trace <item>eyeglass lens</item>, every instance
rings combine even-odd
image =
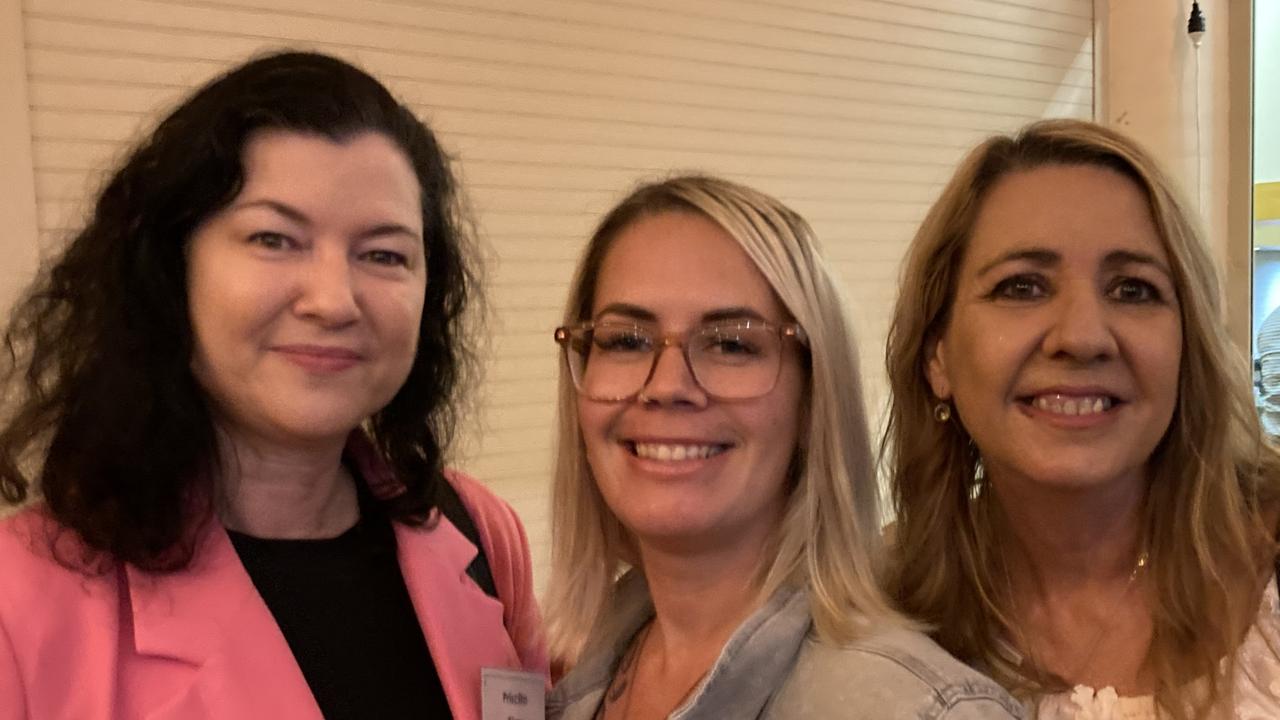
[[[696,382],[709,394],[726,399],[743,399],[761,396],[771,391],[776,381],[780,365],[781,343],[778,330],[764,325],[741,322],[707,325],[694,329],[681,341],[665,341],[643,327],[618,323],[598,323],[592,328],[579,331],[566,348],[570,369],[579,391],[589,397],[601,400],[620,400],[634,396],[642,390],[649,379],[660,350],[668,344],[681,345]]]

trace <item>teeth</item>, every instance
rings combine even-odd
[[[634,452],[638,457],[663,461],[671,461],[675,462],[694,459],[703,459],[717,455],[723,451],[725,447],[718,445],[679,445],[655,443],[634,443]]]
[[[1105,412],[1112,407],[1112,399],[1108,396],[1068,397],[1058,394],[1036,396],[1033,401],[1034,406],[1046,412],[1071,416],[1088,415]]]

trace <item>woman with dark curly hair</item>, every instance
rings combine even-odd
[[[372,77],[337,58],[288,51],[250,61],[195,91],[137,147],[104,186],[89,221],[19,302],[8,325],[0,374],[0,496],[7,505],[35,501],[0,525],[0,718],[480,717],[482,667],[533,671],[538,689],[546,667],[524,533],[511,509],[470,478],[444,469],[442,457],[453,430],[457,393],[472,364],[463,311],[476,294],[470,242],[448,161],[431,132]]]

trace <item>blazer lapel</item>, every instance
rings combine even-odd
[[[275,620],[254,587],[221,524],[210,522],[191,566],[179,574],[153,575],[127,567],[126,584],[132,612],[121,619],[132,620],[136,653],[194,665],[190,686],[173,689],[173,696],[146,720],[198,720],[204,718],[269,718],[273,720],[322,720],[320,711]],[[505,629],[502,603],[484,593],[465,572],[478,550],[439,512],[424,528],[393,523],[402,575],[454,717],[460,720],[480,719],[480,670],[487,667],[519,669],[522,665]],[[376,495],[392,494],[397,486],[389,469],[374,460],[368,440],[356,432],[347,449]],[[154,698],[155,687],[145,693]]]
[[[407,587],[454,717],[463,720],[480,719],[480,670],[487,667],[521,669],[520,661],[504,627],[502,603],[484,593],[465,572],[478,551],[447,519],[436,512],[431,523],[421,529],[395,523],[400,565]]]
[[[135,650],[140,655],[172,660],[194,666],[190,686],[172,688],[174,696],[166,702],[159,702],[149,720],[213,718],[271,718],[275,720],[321,720],[321,714],[289,648],[271,614],[254,587],[220,523],[210,522],[191,566],[178,574],[152,575],[128,566],[126,572]],[[156,688],[143,688],[138,691],[154,698]]]

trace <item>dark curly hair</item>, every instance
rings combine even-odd
[[[9,504],[23,503],[37,487],[51,518],[80,537],[89,554],[69,561],[88,567],[103,560],[126,562],[155,572],[182,569],[193,559],[195,529],[212,516],[218,453],[209,400],[190,370],[194,340],[188,310],[185,247],[195,228],[232,201],[244,185],[243,148],[254,134],[270,128],[312,134],[339,141],[370,130],[390,138],[408,157],[420,184],[427,278],[417,355],[406,381],[387,406],[370,418],[366,429],[406,490],[382,502],[392,519],[415,524],[425,522],[442,481],[443,453],[457,424],[457,392],[474,366],[473,339],[462,314],[477,292],[473,237],[448,160],[431,131],[372,76],[339,59],[311,52],[281,52],[249,61],[204,85],[172,111],[131,153],[104,185],[86,225],[44,270],[15,307],[6,330],[0,368],[0,396],[9,406],[0,426],[0,499]]]

